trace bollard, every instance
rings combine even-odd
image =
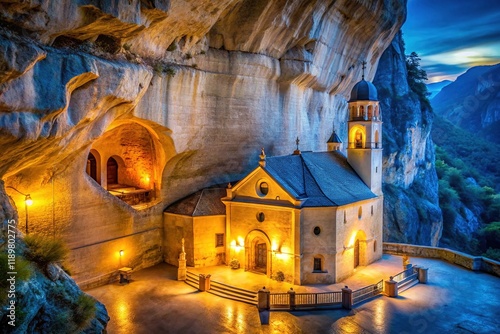
[[[201,274],[199,274],[199,289],[197,290],[201,291],[205,291],[206,289],[206,280],[205,275]]]
[[[211,286],[211,275],[209,274],[205,276],[205,291],[206,291],[210,290]]]
[[[270,308],[270,291],[265,288],[265,285],[263,288],[258,291],[258,309],[261,310],[269,310]]]
[[[342,288],[342,307],[345,309],[351,310],[352,308],[353,303],[352,294],[352,290],[347,287],[349,286],[345,286],[345,288]]]
[[[386,295],[390,297],[398,297],[398,286],[397,282],[393,280],[393,276],[390,276],[390,280],[385,282],[384,290]]]
[[[425,268],[419,267],[418,274],[418,279],[420,283],[426,284],[428,280],[428,268]]]
[[[290,308],[291,310],[295,310],[295,290],[294,292],[293,288],[289,288],[291,289],[288,291],[290,303]]]

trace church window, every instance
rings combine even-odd
[[[371,207],[371,214],[373,217],[374,212],[373,205]]]
[[[215,235],[216,237],[216,247],[223,247],[224,245],[224,233],[219,233]]]
[[[346,215],[346,211],[344,211],[344,224],[348,223],[347,222]]]
[[[358,219],[361,219],[362,217],[362,207],[360,206],[358,210]]]
[[[267,182],[259,182],[257,188],[257,192],[260,197],[265,197],[269,192],[269,186]]]
[[[319,235],[321,232],[321,228],[319,226],[315,226],[313,231],[315,235]]]
[[[263,222],[265,219],[265,214],[263,212],[259,212],[257,215],[257,219],[259,222]]]
[[[315,254],[313,260],[313,273],[327,273],[327,271],[325,269],[325,261],[324,256],[320,254]]]
[[[374,252],[376,252],[377,248],[377,242],[378,241],[374,240],[373,249]]]

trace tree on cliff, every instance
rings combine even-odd
[[[407,80],[410,88],[418,97],[420,101],[422,106],[426,107],[427,109],[431,109],[430,103],[428,99],[429,93],[425,84],[424,81],[428,79],[426,71],[420,67],[420,61],[421,59],[416,52],[412,52],[411,54],[406,56]]]

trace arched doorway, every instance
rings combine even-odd
[[[367,265],[366,246],[366,235],[364,231],[360,230],[358,231],[357,231],[353,247],[353,268],[357,268],[359,266],[363,266]]]
[[[109,185],[118,184],[118,164],[116,160],[112,157],[110,157],[107,162],[107,184]]]
[[[95,157],[92,153],[89,153],[88,156],[87,160],[86,173],[93,179],[97,182],[97,161]]]
[[[271,252],[270,243],[269,239],[265,233],[259,230],[252,230],[247,236],[245,242],[245,255],[246,259],[245,268],[247,270],[265,274],[270,277],[271,269]]]

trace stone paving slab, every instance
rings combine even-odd
[[[397,298],[382,296],[361,304],[350,311],[340,309],[334,310],[284,312],[270,312],[269,325],[261,325],[258,311],[255,306],[221,298],[205,292],[200,292],[184,283],[176,280],[177,268],[166,264],[162,264],[133,273],[131,284],[121,285],[116,283],[85,291],[106,305],[111,319],[108,325],[108,333],[187,333],[400,333],[500,333],[500,278],[483,273],[473,272],[437,259],[413,258],[411,263],[429,268],[429,284],[419,284],[404,292]],[[401,256],[384,255],[383,259],[367,267],[359,268],[354,276],[340,284],[317,286],[292,286],[297,292],[337,290],[346,284],[354,289],[376,282],[402,270]],[[286,291],[293,285],[268,280],[265,276],[222,267],[208,267],[194,270],[200,273],[209,273],[223,282],[255,290],[260,289],[262,284],[276,292]]]

